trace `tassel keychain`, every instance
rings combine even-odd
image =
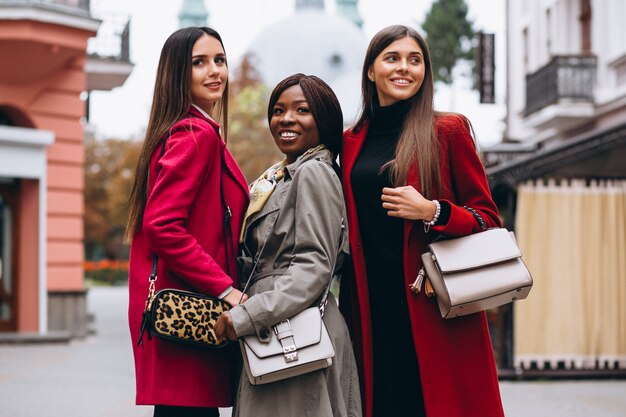
[[[423,285],[425,280],[425,293],[428,297],[432,297],[434,294],[434,290],[430,281],[426,275],[425,269],[422,267],[419,272],[414,282],[410,286],[410,290],[415,294],[419,294]]]
[[[422,267],[419,271],[417,276],[414,282],[410,286],[410,290],[415,294],[420,294],[422,285],[425,278],[425,269]]]
[[[148,296],[145,303],[145,308],[142,317],[140,328],[140,336],[137,343],[137,346],[143,346],[143,336],[150,323],[150,311],[154,297],[155,291],[155,287],[154,282],[156,279],[156,274],[153,280],[151,275],[150,282],[149,287]],[[148,332],[148,339],[151,340],[150,332]]]

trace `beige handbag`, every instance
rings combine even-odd
[[[529,293],[533,283],[531,275],[522,260],[522,255],[518,247],[513,233],[503,228],[494,228],[485,230],[485,223],[475,210],[468,208],[475,216],[483,228],[482,232],[458,238],[439,241],[430,244],[426,253],[422,254],[423,267],[418,276],[418,281],[426,275],[432,285],[437,299],[442,318],[452,318],[470,314],[526,298]],[[422,283],[412,285],[412,291],[418,290]]]
[[[273,332],[269,343],[260,342],[256,334],[243,337],[240,342],[246,373],[251,384],[256,385],[269,383],[326,368],[332,365],[335,352],[330,338],[322,319],[323,312],[317,307],[309,307],[296,315],[273,326]]]

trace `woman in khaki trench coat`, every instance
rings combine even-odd
[[[252,202],[244,220],[243,245],[249,257],[243,259],[244,266],[241,279],[246,280],[259,250],[261,254],[251,282],[248,301],[221,316],[216,326],[217,335],[235,340],[239,337],[255,334],[263,341],[273,337],[272,326],[319,302],[333,276],[337,275],[348,249],[345,207],[340,182],[335,170],[334,157],[338,153],[342,137],[342,114],[338,101],[330,88],[318,77],[296,74],[278,83],[271,96],[268,108],[270,129],[278,147],[287,156],[284,161],[270,168],[251,188]],[[251,385],[243,371],[241,377],[233,416],[278,417],[308,416],[323,417],[361,417],[361,405],[356,364],[347,328],[333,296],[329,295],[323,319],[333,343],[335,354],[332,365],[328,368],[264,385]]]

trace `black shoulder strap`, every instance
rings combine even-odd
[[[480,215],[474,208],[466,206],[462,206],[473,215],[479,224],[481,228],[482,232],[483,231],[487,230],[487,226],[485,221],[484,220]]]

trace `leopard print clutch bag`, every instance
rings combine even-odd
[[[142,324],[141,335],[147,329],[150,335],[176,342],[181,342],[209,348],[220,348],[228,344],[228,340],[219,342],[215,334],[214,326],[221,313],[228,310],[230,306],[222,300],[209,296],[176,289],[164,289],[157,292],[147,303]]]

